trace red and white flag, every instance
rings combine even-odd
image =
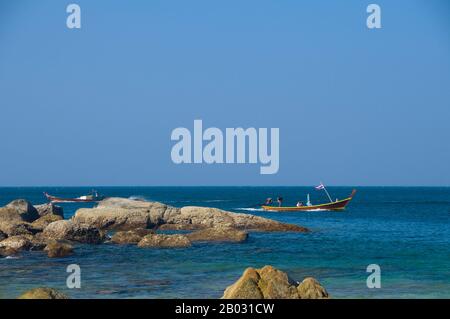
[[[315,189],[318,190],[323,190],[325,187],[321,182],[320,185],[316,186]]]

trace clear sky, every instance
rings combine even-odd
[[[190,0],[116,1],[108,0],[38,1],[0,0],[0,186],[77,185],[313,185],[321,180],[330,185],[450,185],[450,3],[444,0],[402,1]],[[174,143],[169,139],[173,128],[184,126],[192,129],[194,119],[202,119],[204,127],[280,127],[280,170],[276,175],[259,175],[259,165],[174,165],[169,154]],[[369,30],[366,26],[366,6],[374,1],[382,8],[382,30]],[[71,1],[81,6],[82,29],[70,31],[66,26],[66,7]]]

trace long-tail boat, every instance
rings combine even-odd
[[[277,206],[261,205],[262,209],[269,211],[291,212],[302,211],[318,211],[322,210],[335,211],[343,211],[348,204],[353,198],[356,192],[356,189],[354,189],[349,197],[341,200],[332,201],[331,198],[329,203],[320,204],[316,205],[311,205],[308,199],[308,204],[306,205],[287,207],[289,206]],[[320,188],[323,189],[325,188]]]
[[[76,198],[63,198],[50,195],[48,193],[44,192],[45,197],[51,202],[67,202],[65,203],[74,202],[96,202],[100,201],[104,199],[104,196],[99,195],[97,191],[92,191],[92,193],[88,195],[84,195]]]

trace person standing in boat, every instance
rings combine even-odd
[[[282,197],[278,197],[277,200],[279,207],[283,206],[282,205],[283,198]]]

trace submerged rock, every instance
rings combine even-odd
[[[111,242],[118,244],[136,244],[140,242],[144,236],[154,233],[152,230],[139,228],[141,229],[137,229],[128,231],[119,231],[114,234],[111,239]]]
[[[314,278],[308,277],[299,285],[289,278],[287,274],[271,266],[265,266],[261,269],[247,268],[239,279],[232,285],[227,287],[222,298],[227,299],[321,299],[330,297],[326,291]]]
[[[83,208],[78,210],[73,218],[74,222],[91,225],[101,229],[120,229],[149,228],[158,227],[162,229],[198,229],[216,227],[228,227],[243,230],[278,231],[285,231],[306,232],[309,230],[298,225],[287,224],[261,217],[247,214],[242,214],[229,212],[214,208],[200,207],[189,206],[189,207],[177,208],[156,202],[150,202],[133,200],[121,198],[109,198],[100,202],[96,208]]]
[[[232,242],[242,242],[246,241],[248,237],[248,233],[244,231],[232,228],[226,227],[225,228],[221,227],[215,227],[203,229],[190,233],[186,235],[191,242],[196,241],[211,241]]]
[[[73,247],[69,242],[65,241],[57,240],[59,241],[54,240],[56,241],[50,241],[45,248],[44,251],[46,251],[49,258],[65,257],[73,254]]]
[[[63,220],[63,219],[60,215],[50,214],[46,214],[48,215],[44,215],[36,220],[32,223],[31,222],[31,226],[35,229],[42,231],[51,223],[56,221]]]
[[[69,299],[68,296],[56,290],[57,289],[42,287],[44,288],[38,288],[32,289],[24,293],[20,296],[19,295],[18,299]]]
[[[16,255],[18,254],[18,250],[14,249],[10,247],[1,247],[0,250],[0,258],[2,258]]]
[[[191,246],[191,242],[186,236],[178,234],[169,235],[161,234],[150,234],[142,238],[142,239],[138,244],[139,247],[145,248],[149,247],[160,248],[176,248],[187,247]]]
[[[46,203],[48,204],[36,205],[34,206],[38,212],[38,213],[40,217],[48,215],[57,215],[62,217],[63,219],[64,217],[63,212],[63,208],[59,206],[55,205],[51,203]]]
[[[61,240],[67,240],[79,242],[83,243],[96,244],[101,243],[104,239],[104,235],[96,228],[92,226],[88,225],[81,225],[74,222],[70,220],[60,220],[50,223],[44,230],[42,236],[48,240],[50,239]]]

